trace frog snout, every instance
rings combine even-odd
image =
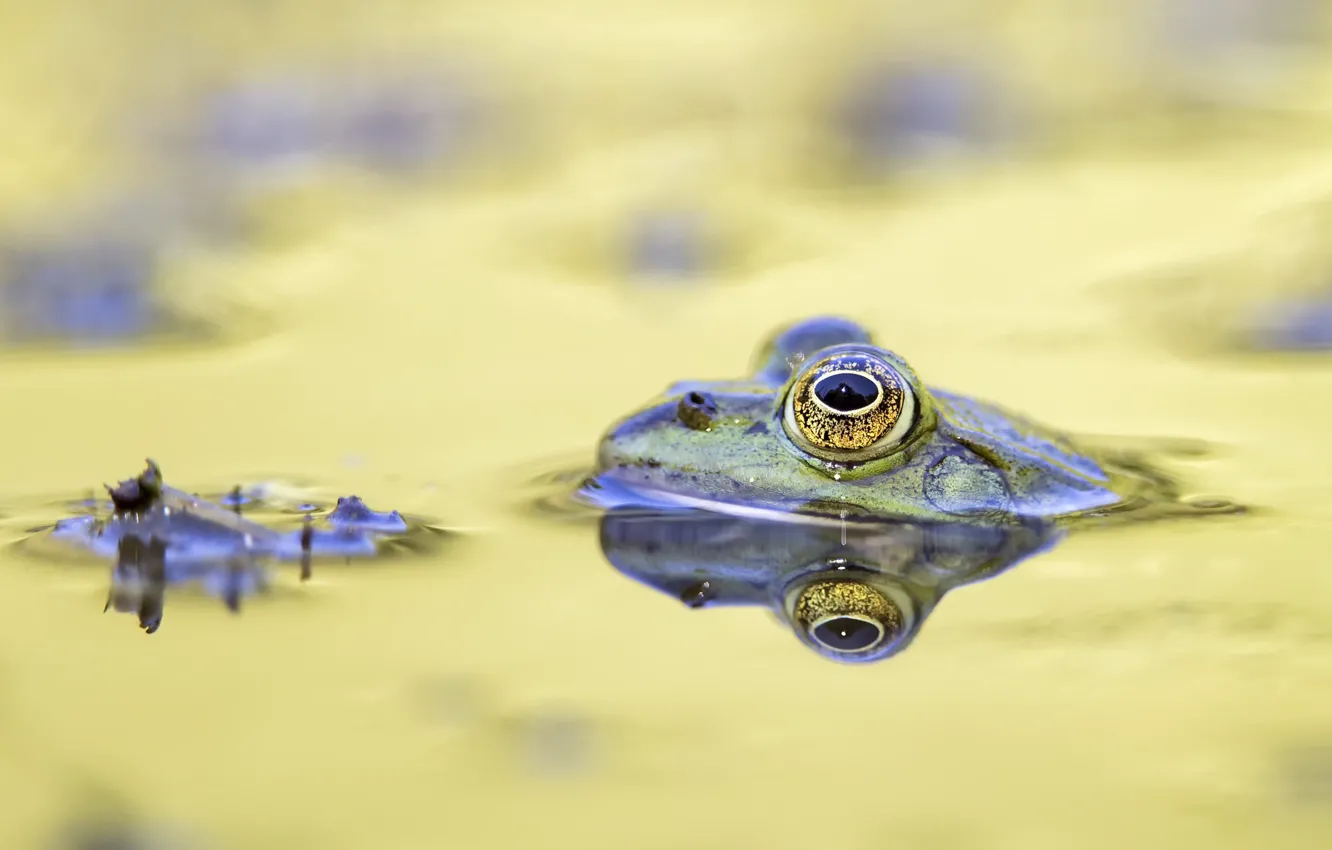
[[[597,465],[599,470],[603,471],[626,467],[640,466],[651,460],[644,455],[643,439],[630,422],[626,425],[613,429],[602,437],[597,450]]]
[[[602,470],[610,469],[623,464],[625,459],[614,432],[610,432],[603,436],[598,446],[597,455],[597,469]]]

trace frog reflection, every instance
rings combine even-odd
[[[946,522],[862,522],[759,519],[695,510],[646,510],[622,506],[606,512],[600,520],[600,540],[604,555],[618,571],[691,606],[747,605],[768,607],[807,646],[829,659],[845,662],[873,662],[892,657],[909,647],[943,596],[955,587],[989,578],[1053,545],[1063,532],[1045,520],[1028,520],[1010,525]]]
[[[228,608],[238,612],[242,598],[267,589],[271,563],[299,562],[302,581],[311,578],[314,560],[380,558],[395,550],[420,551],[437,543],[444,531],[393,511],[375,511],[356,496],[340,498],[331,511],[316,504],[284,504],[261,491],[244,492],[239,486],[228,496],[214,500],[188,494],[164,483],[159,466],[149,460],[144,472],[109,489],[110,505],[89,504],[90,512],[61,520],[23,543],[47,548],[62,558],[80,550],[114,562],[106,610],[137,614],[141,625],[149,634],[159,629],[167,587],[195,585],[224,600]]]

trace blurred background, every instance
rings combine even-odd
[[[270,478],[307,483],[437,521],[458,539],[430,556],[331,567],[303,585],[289,570],[239,615],[183,589],[151,638],[118,614],[102,616],[107,564],[0,553],[0,848],[679,848],[1326,848],[1332,835],[1332,581],[1327,572],[1332,464],[1323,429],[1332,410],[1332,255],[1332,6],[1322,0],[951,0],[940,2],[442,0],[0,1],[0,392],[5,400],[1,528],[16,543],[52,509],[159,460],[171,482],[192,492]],[[829,665],[756,608],[693,612],[614,573],[589,527],[546,521],[529,511],[529,481],[591,460],[604,428],[678,379],[740,377],[757,343],[779,323],[826,312],[860,320],[932,384],[991,399],[1074,432],[1199,438],[1215,450],[1186,469],[1191,487],[1258,507],[1250,517],[1211,526],[1147,526],[1073,541],[1005,576],[951,596],[910,652],[881,666]]]

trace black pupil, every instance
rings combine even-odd
[[[879,638],[880,630],[875,624],[863,620],[847,617],[839,617],[818,625],[814,630],[815,637],[822,643],[834,649],[848,651],[860,650],[869,647]]]
[[[867,407],[875,401],[879,393],[879,386],[874,380],[865,375],[850,373],[842,373],[826,377],[817,382],[814,388],[815,395],[831,409],[841,412],[848,412]]]

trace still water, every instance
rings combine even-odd
[[[488,42],[532,117],[497,167],[311,192],[282,189],[262,203],[255,233],[172,267],[242,303],[227,339],[102,351],[10,350],[0,361],[7,438],[1,511],[7,542],[23,536],[42,509],[134,474],[149,455],[186,491],[226,492],[233,484],[279,478],[429,519],[455,532],[447,545],[413,557],[322,565],[305,584],[291,567],[236,614],[205,594],[169,594],[163,627],[148,637],[124,614],[104,614],[109,565],[0,553],[0,847],[46,847],[72,821],[120,817],[185,836],[179,846],[409,850],[432,847],[724,848],[1320,848],[1332,837],[1332,573],[1327,572],[1332,361],[1180,347],[1171,322],[1144,281],[1163,263],[1204,261],[1261,238],[1263,217],[1332,192],[1332,161],[1314,128],[1238,134],[1224,143],[1083,149],[893,191],[835,192],[786,121],[775,47],[813,39],[850,14],[840,8],[807,32],[795,7],[775,11],[686,9],[646,31],[614,14],[583,30],[520,4],[422,14],[419,41]],[[1191,492],[1231,497],[1255,509],[1243,516],[1136,525],[1071,538],[998,576],[948,594],[906,651],[877,665],[839,665],[819,657],[760,607],[694,608],[616,571],[596,522],[536,509],[537,480],[591,463],[602,431],[677,380],[740,376],[760,339],[781,323],[821,312],[854,316],[932,384],[993,400],[1072,432],[1205,440],[1209,453],[1174,465]],[[129,64],[151,74],[135,45],[92,32],[69,3],[45,17],[4,10],[4,26],[29,38],[4,75],[9,159],[0,183],[16,207],[49,207],[52,193],[102,176],[80,139],[83,68],[68,69],[52,43],[110,58],[89,99],[129,107]],[[689,201],[714,222],[715,248],[645,283],[627,275],[616,235],[639,209],[675,209]],[[215,28],[178,26],[203,68],[266,58],[222,12]],[[325,28],[330,40],[389,42],[388,28],[341,10]],[[273,14],[271,52],[298,47],[305,13]],[[678,88],[687,119],[643,104]],[[125,3],[126,20],[157,20],[149,3]],[[503,39],[503,20],[528,20]]]

